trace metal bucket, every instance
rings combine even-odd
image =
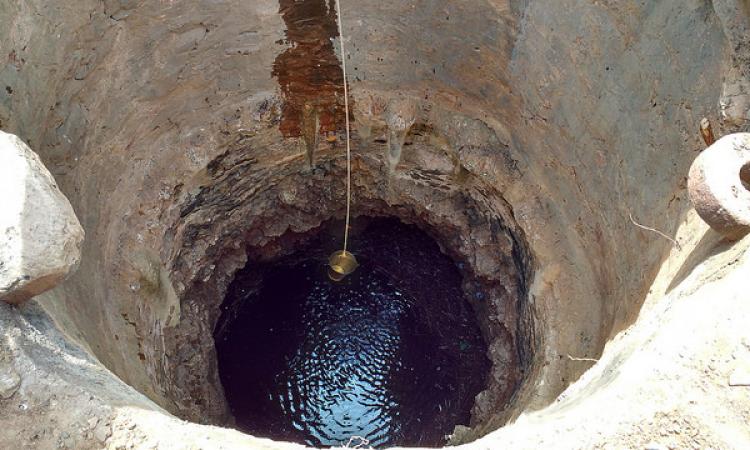
[[[328,275],[331,280],[336,281],[340,281],[345,277],[355,271],[358,266],[358,262],[353,254],[345,250],[340,250],[335,252],[329,257],[328,268]]]

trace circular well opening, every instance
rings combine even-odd
[[[357,436],[366,439],[373,447],[402,446],[442,446],[456,425],[469,425],[475,398],[486,387],[491,365],[473,306],[464,295],[461,265],[442,253],[437,243],[420,229],[391,218],[360,218],[354,222],[350,248],[361,264],[355,273],[338,283],[328,280],[325,264],[330,253],[340,245],[341,222],[332,222],[298,240],[291,252],[272,261],[251,260],[236,276],[229,287],[214,334],[221,382],[237,428],[253,435],[323,447],[344,445]]]

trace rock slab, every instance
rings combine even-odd
[[[13,304],[19,304],[54,287],[76,268],[80,260],[84,232],[69,202],[59,189],[54,179],[35,153],[15,135],[0,132],[0,242],[0,300]]]

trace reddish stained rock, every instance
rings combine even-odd
[[[344,122],[343,77],[341,65],[335,53],[333,39],[338,36],[338,31],[335,1],[315,0],[296,1],[292,0],[280,0],[280,12],[287,27],[286,33],[287,41],[291,47],[279,55],[274,62],[272,75],[278,79],[284,99],[280,130],[285,137],[299,137],[304,135],[307,140],[323,132],[333,132]]]

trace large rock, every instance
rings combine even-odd
[[[695,160],[691,166],[688,179],[688,194],[700,217],[714,229],[729,239],[738,239],[750,231],[750,133],[736,133],[722,137],[701,153]]]
[[[0,206],[0,299],[13,304],[19,304],[57,285],[79,263],[84,232],[68,200],[60,191],[52,176],[34,152],[15,135],[0,132],[0,191],[2,195]]]

